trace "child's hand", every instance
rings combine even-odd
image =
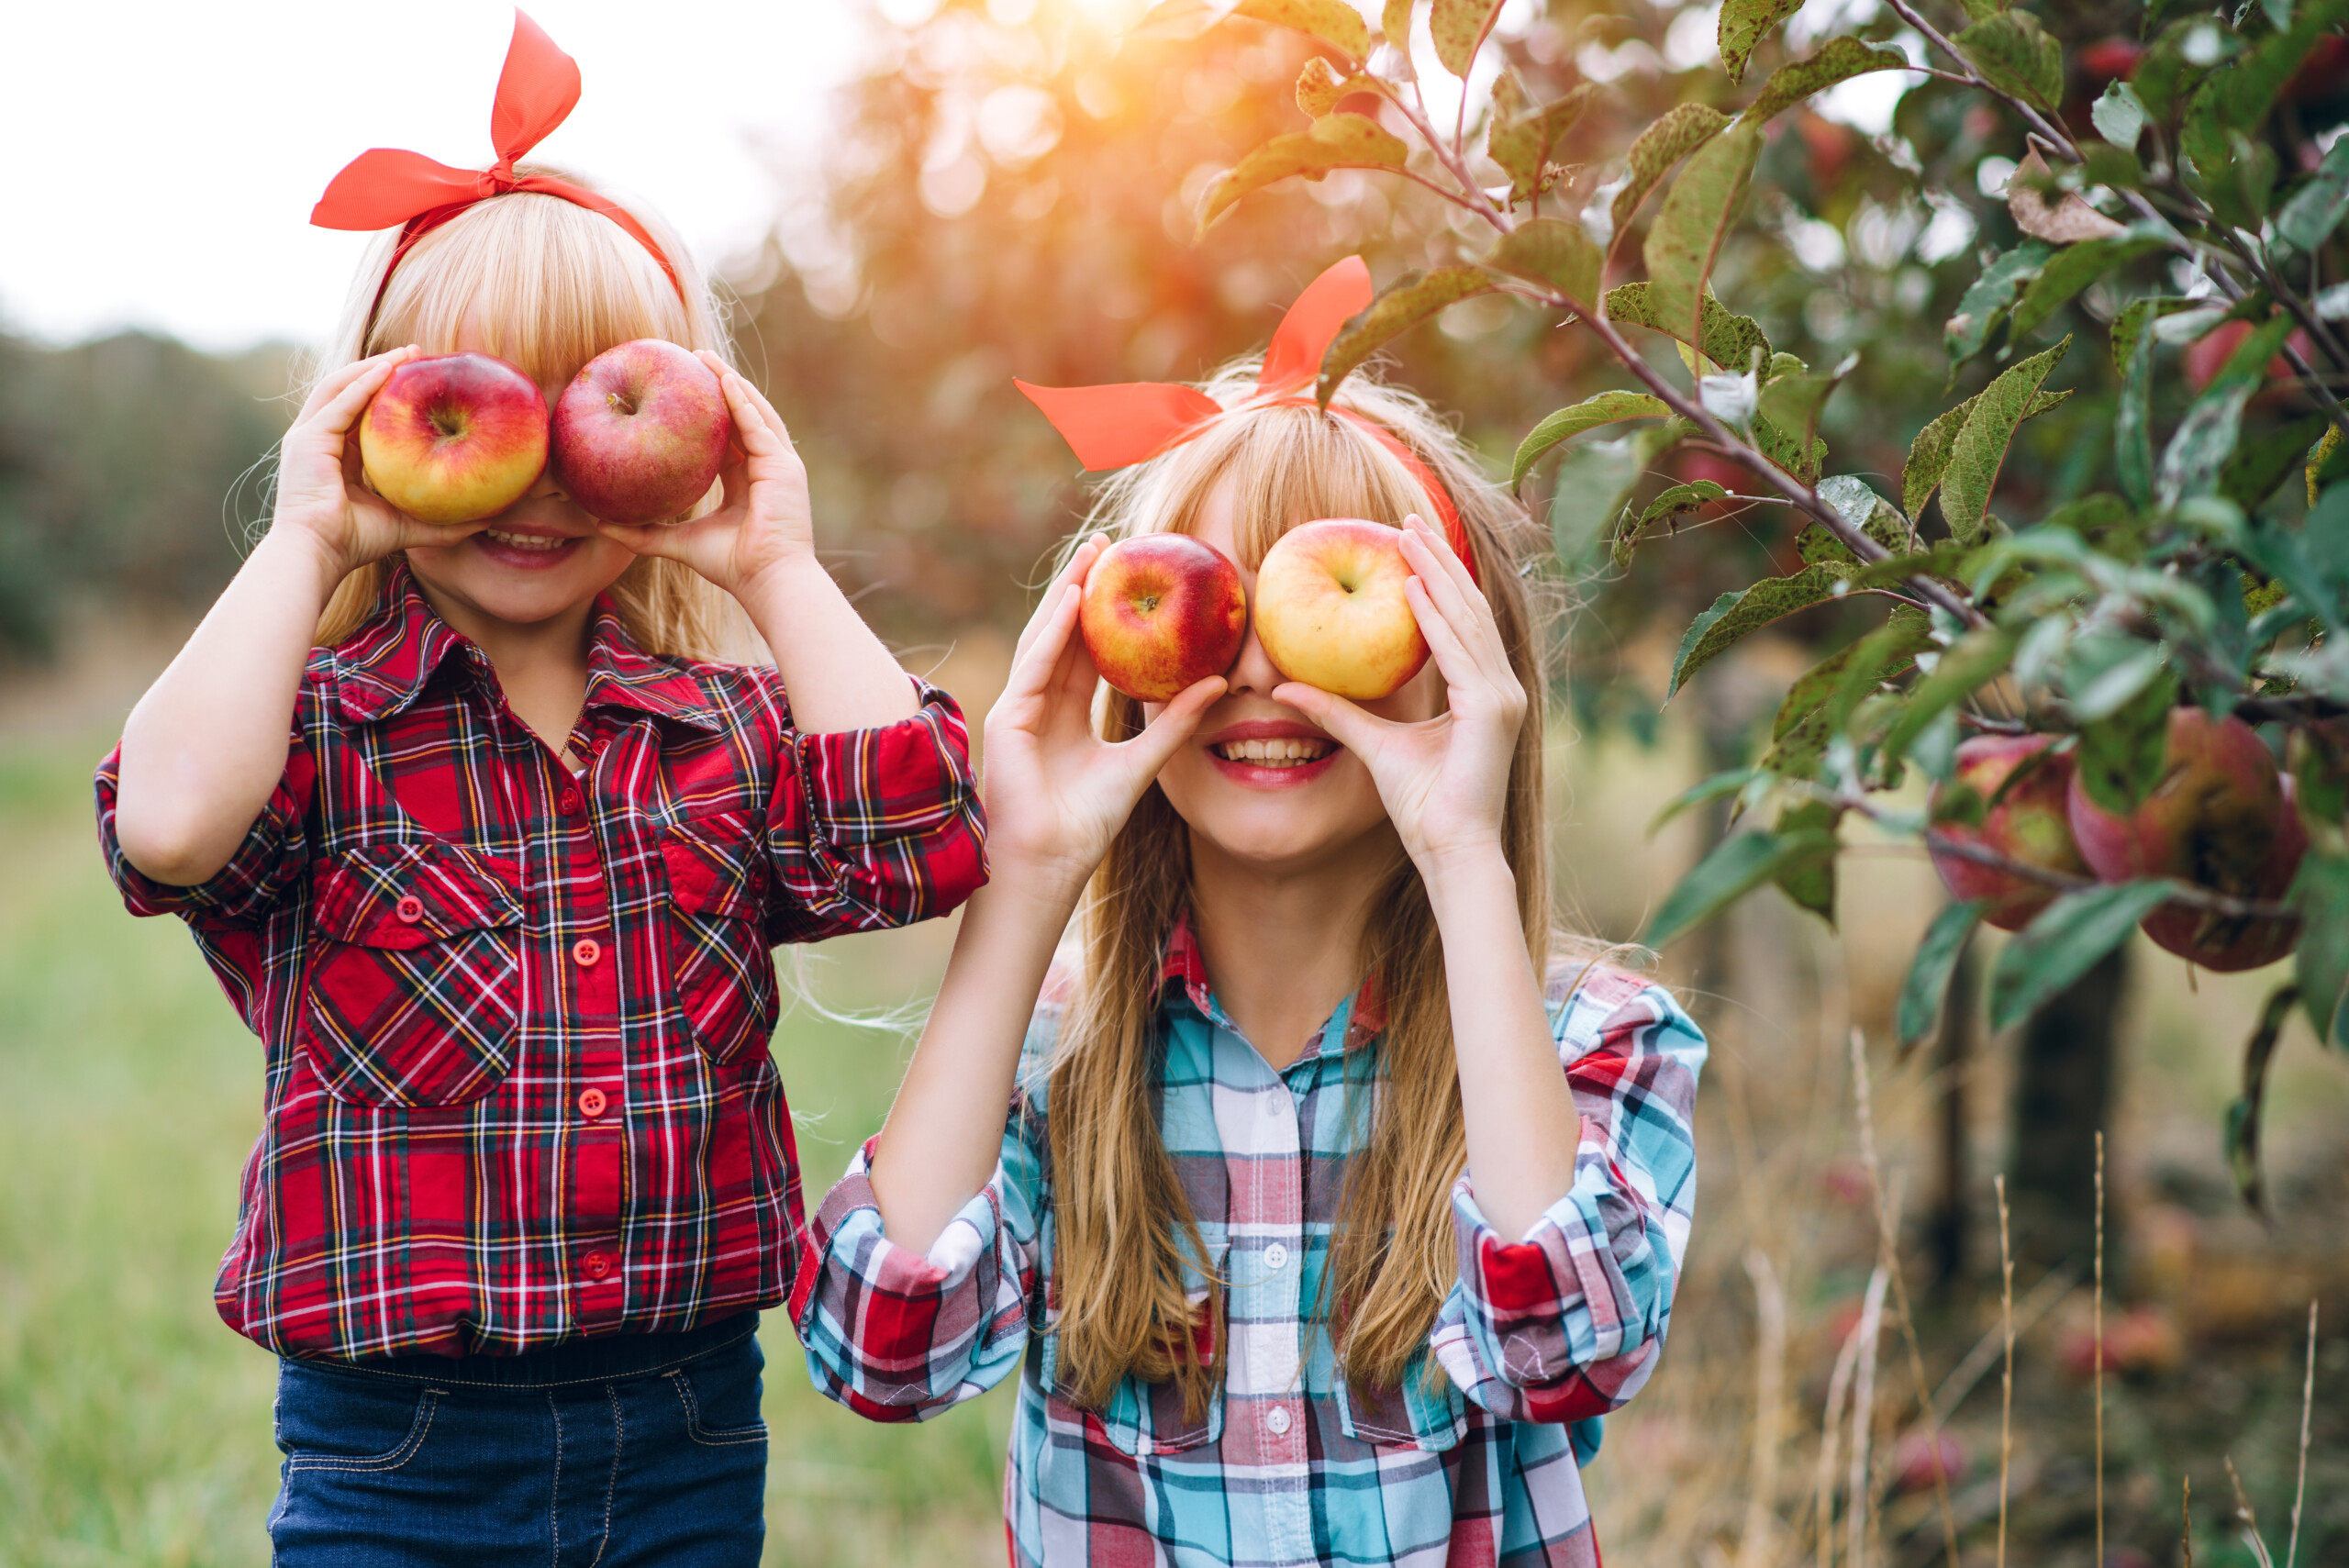
[[[1447,711],[1425,722],[1399,723],[1375,717],[1350,701],[1297,682],[1284,683],[1271,693],[1275,700],[1295,707],[1358,755],[1367,766],[1406,850],[1427,876],[1458,857],[1498,849],[1510,767],[1528,698],[1511,665],[1490,606],[1442,534],[1414,515],[1406,519],[1402,550],[1414,573],[1405,591],[1448,691]]]
[[[984,783],[990,856],[997,880],[1040,873],[1049,892],[1073,896],[1100,862],[1149,784],[1226,688],[1223,676],[1204,678],[1175,697],[1138,738],[1110,745],[1097,737],[1090,716],[1098,674],[1076,628],[1085,577],[1106,546],[1098,534],[1084,541],[1049,589],[1019,639],[1008,684],[985,721]]]
[[[806,473],[778,413],[757,389],[714,353],[703,350],[697,356],[719,378],[734,424],[734,454],[722,473],[723,500],[718,508],[700,517],[675,523],[625,525],[598,520],[597,528],[636,552],[678,560],[718,586],[740,598],[745,587],[768,570],[793,561],[814,562],[813,526]]]
[[[407,517],[373,494],[363,483],[355,428],[371,401],[395,368],[419,352],[412,344],[355,362],[324,378],[313,390],[281,444],[272,534],[309,538],[323,550],[334,578],[406,547],[449,545],[478,530],[481,523],[429,524]]]

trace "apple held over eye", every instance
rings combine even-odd
[[[552,414],[555,477],[573,501],[600,520],[640,525],[676,519],[707,494],[725,462],[732,425],[720,379],[689,350],[663,340],[646,339],[620,344],[588,361],[562,393]]]
[[[1954,820],[1938,823],[1936,831],[1954,840],[1978,845],[2011,861],[2078,877],[2090,873],[2076,844],[2067,817],[2067,797],[2075,765],[2069,754],[2051,751],[2056,738],[2049,735],[1985,736],[1970,738],[1957,749],[1953,779],[1976,790],[1987,806],[1979,826]],[[1987,901],[1984,919],[1999,929],[2020,930],[2057,897],[2058,888],[1936,850],[1932,861],[1954,899]]]
[[[1415,676],[1431,654],[1404,590],[1412,572],[1401,553],[1401,529],[1370,520],[1335,518],[1311,521],[1294,528],[1275,540],[1258,571],[1254,609],[1257,635],[1268,657],[1285,676],[1347,698],[1361,700],[1387,696]]]
[[[1245,636],[1248,605],[1238,567],[1217,549],[1187,534],[1154,533],[1131,536],[1113,543],[1096,559],[1086,577],[1079,611],[1079,631],[1100,675],[1116,690],[1141,701],[1166,703],[1200,679],[1221,673],[1236,661]]]
[[[540,391],[521,370],[502,360],[474,351],[412,359],[395,369],[365,409],[357,434],[368,484],[389,504],[420,521],[447,524],[479,521],[506,511],[529,490],[547,463],[550,430],[548,409]]]

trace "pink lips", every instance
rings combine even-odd
[[[1221,776],[1244,787],[1271,790],[1302,787],[1326,775],[1344,751],[1328,734],[1308,724],[1296,721],[1257,719],[1239,722],[1219,730],[1203,740],[1208,761]],[[1330,750],[1319,760],[1279,767],[1221,757],[1214,748],[1241,740],[1316,740],[1329,744]]]
[[[560,539],[564,542],[551,549],[517,547],[492,538],[490,528],[470,536],[469,541],[490,560],[506,568],[527,571],[544,570],[572,560],[584,537],[564,535],[556,530],[538,528],[507,526],[495,531],[541,539]]]

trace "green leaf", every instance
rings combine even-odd
[[[2264,141],[2254,142],[2243,128],[2232,125],[2223,106],[2226,72],[2215,72],[2190,99],[2178,140],[2188,188],[2202,196],[2221,223],[2238,228],[2257,227],[2265,217],[2277,169],[2274,150]]]
[[[1549,155],[1580,119],[1595,89],[1589,83],[1579,83],[1553,102],[1525,111],[1512,76],[1505,72],[1497,82],[1494,111],[1487,135],[1487,152],[1495,163],[1511,175],[1510,203],[1514,205],[1550,187],[1563,172]],[[1500,83],[1511,83],[1506,105]]]
[[[1955,35],[1951,41],[1991,85],[2050,114],[2057,108],[2063,94],[2064,73],[2061,44],[2044,32],[2031,13],[2010,9],[1976,22]]]
[[[2291,317],[2279,313],[2244,337],[2225,363],[2191,405],[2163,451],[2155,480],[2155,494],[2165,506],[2175,506],[2180,500],[2214,494],[2222,467],[2236,447],[2243,408],[2254,392],[2264,384],[2267,363],[2282,347],[2292,327]]]
[[[2312,255],[2349,215],[2349,137],[2336,139],[2310,179],[2288,199],[2275,218],[2274,233],[2282,245]]]
[[[1995,257],[1965,292],[1945,327],[1945,349],[1952,362],[1954,378],[1956,366],[1981,350],[1999,317],[2006,312],[2020,289],[2038,276],[2041,270],[2056,252],[2055,248],[2040,239],[2027,238],[2014,248]]]
[[[1741,126],[1758,127],[1809,96],[1858,75],[1889,69],[1909,70],[1908,58],[1898,50],[1871,48],[1854,37],[1836,36],[1808,59],[1781,67],[1767,79],[1756,98],[1740,116]],[[1724,6],[1722,27],[1728,27],[1728,7]]]
[[[1761,765],[1789,777],[1810,777],[1830,737],[1842,728],[1859,704],[1882,684],[1909,672],[1918,653],[1934,646],[1928,616],[1910,606],[1898,607],[1885,625],[1813,667],[1793,684],[1774,719],[1772,743]]]
[[[1898,715],[1881,743],[1882,757],[1887,765],[1897,762],[1939,716],[2006,671],[2012,659],[2019,638],[2015,631],[1989,627],[1970,631],[1943,653],[1930,674],[1911,687],[1903,700]]]
[[[1953,538],[1965,544],[1978,543],[1985,537],[1988,502],[2016,428],[2031,413],[2046,378],[2072,341],[2068,335],[2054,348],[2009,368],[1972,401],[1970,410],[1953,439],[1942,481],[1942,509]]]
[[[1752,318],[1733,314],[1709,295],[1703,305],[1702,341],[1691,344],[1720,367],[1741,372],[1750,365],[1753,350],[1759,349],[1766,363],[1772,356],[1768,339]],[[1654,306],[1650,284],[1636,282],[1609,290],[1604,300],[1605,314],[1610,321],[1662,331],[1687,343],[1686,321],[1668,321]]]
[[[1737,795],[1762,774],[1755,768],[1741,768],[1716,773],[1684,791],[1666,804],[1648,824],[1646,833],[1652,837],[1671,821],[1687,811],[1723,796]]]
[[[1908,520],[1863,480],[1854,475],[1838,475],[1820,481],[1815,489],[1844,522],[1891,551],[1904,549],[1909,544],[1911,531]]]
[[[1762,145],[1760,135],[1743,128],[1713,139],[1697,151],[1666,194],[1658,215],[1646,236],[1642,251],[1649,274],[1651,306],[1677,338],[1693,343],[1701,334],[1701,305],[1709,297],[1707,285],[1720,247],[1742,204]],[[1742,372],[1748,367],[1730,364],[1726,369]]]
[[[1433,0],[1431,20],[1431,31],[1437,56],[1449,72],[1464,80],[1469,74],[1473,61],[1501,6],[1502,0]]]
[[[1899,1043],[1904,1047],[1914,1046],[1936,1031],[1953,975],[1965,944],[1978,924],[1987,901],[1949,904],[1940,911],[1920,941],[1907,975],[1897,1006],[1896,1024]]]
[[[1859,362],[1856,353],[1848,355],[1828,373],[1812,373],[1801,367],[1777,375],[1763,387],[1758,406],[1772,425],[1794,436],[1793,450],[1805,454],[1815,437],[1824,406],[1841,383]],[[1799,367],[1800,361],[1783,354],[1774,362]],[[1854,526],[1865,523],[1867,514],[1863,514]]]
[[[2260,129],[2282,88],[2305,65],[2323,37],[2349,14],[2349,0],[2300,0],[2289,27],[2274,31],[2235,60],[2211,73],[2204,88],[2221,124],[2231,129],[2247,134]]]
[[[1832,856],[1838,847],[1832,834],[1811,832],[1782,837],[1772,832],[1738,832],[1714,848],[1669,893],[1651,920],[1642,941],[1658,948],[1715,915],[1730,904],[1803,863]]]
[[[1699,669],[1753,630],[1834,597],[1836,586],[1847,573],[1837,562],[1810,566],[1787,576],[1766,578],[1743,589],[1723,594],[1687,628],[1676,654],[1667,693],[1667,701]]]
[[[1547,217],[1530,220],[1503,237],[1480,264],[1541,284],[1587,310],[1598,301],[1604,254],[1578,224]]]
[[[2268,1068],[2284,1023],[2299,1000],[2299,987],[2288,984],[2273,992],[2263,1008],[2258,1024],[2245,1045],[2242,1094],[2228,1108],[2223,1144],[2230,1169],[2243,1201],[2254,1214],[2266,1215],[2260,1163],[2260,1130]]]
[[[1634,521],[1621,530],[1613,542],[1613,562],[1619,569],[1628,565],[1634,547],[1655,522],[1693,510],[1708,503],[1723,498],[1727,493],[1721,485],[1710,481],[1698,481],[1692,484],[1675,484],[1660,493]]]
[[[1624,419],[1667,417],[1670,410],[1661,400],[1646,394],[1617,391],[1602,393],[1545,417],[1521,441],[1512,463],[1511,484],[1514,488],[1542,456],[1560,443],[1588,429]]]
[[[2145,108],[2127,81],[2115,80],[2108,83],[2103,94],[2091,107],[2091,119],[2099,137],[2120,150],[2133,150],[2142,136],[2147,117]]]
[[[1789,900],[1833,926],[1837,865],[1832,855],[1798,860],[1781,870],[1774,879]],[[1805,800],[1787,806],[1780,812],[1773,830],[1783,841],[1806,833],[1822,833],[1832,839],[1842,808],[1822,800]]]
[[[1241,0],[1230,14],[1292,28],[1333,45],[1358,61],[1370,51],[1368,27],[1359,13],[1341,0]]]
[[[1772,28],[1801,8],[1802,0],[1725,0],[1719,20],[1717,37],[1720,54],[1731,84],[1742,84],[1745,69],[1753,51]]]
[[[2295,973],[2303,1006],[2321,1044],[2349,1051],[2349,859],[2334,849],[2312,848],[2304,857],[2287,899],[2302,914],[2303,930],[2295,956]]]
[[[2048,261],[2014,306],[2009,328],[2011,339],[2018,343],[2078,293],[2110,270],[2163,247],[2161,240],[2132,236],[2083,241],[2066,246]]]
[[[1668,111],[1640,134],[1627,150],[1628,172],[1626,183],[1614,197],[1610,208],[1613,232],[1620,237],[1631,215],[1663,175],[1675,163],[1714,138],[1729,121],[1729,117],[1707,106],[1688,102]]]
[[[1920,517],[1923,506],[1943,482],[1952,456],[1955,439],[1987,392],[1967,399],[1929,423],[1915,439],[1903,471],[1902,510],[1912,519]],[[2054,408],[2070,396],[2070,392],[2042,392],[2032,402],[2022,417],[2027,419]],[[2063,344],[2047,353],[2061,353]]]
[[[2170,883],[2145,879],[2067,893],[2054,901],[2006,945],[1995,964],[1990,980],[1987,1025],[1994,1032],[2019,1023],[2076,981],[2126,940],[2139,922],[2170,895]]]
[[[2165,668],[2157,668],[2134,695],[2081,728],[2074,762],[2083,792],[2098,807],[2120,817],[2133,813],[2162,778],[2167,766],[2168,713],[2176,696],[2176,678]]]
[[[1462,299],[1495,292],[1488,276],[1478,268],[1453,266],[1404,276],[1348,323],[1326,351],[1317,387],[1317,398],[1325,407],[1346,375],[1388,341]]]
[[[2349,443],[2345,443],[2340,427],[2329,425],[2319,441],[2308,455],[2304,474],[2308,505],[2312,508],[2318,505],[2321,494],[2327,484],[2345,476],[2344,470],[2349,470]]]
[[[1401,168],[1408,159],[1408,146],[1366,116],[1350,113],[1330,115],[1316,122],[1308,132],[1278,135],[1245,155],[1235,167],[1213,179],[1202,196],[1198,227],[1202,233],[1245,195],[1295,173],[1315,178],[1336,167]]]
[[[1362,74],[1341,75],[1325,57],[1316,54],[1305,62],[1295,87],[1295,99],[1299,109],[1312,118],[1319,119],[1330,114],[1345,96],[1369,88],[1369,79]]]
[[[2337,428],[2322,414],[2310,414],[2282,428],[2241,439],[2221,468],[2216,493],[2249,512],[2260,506],[2299,463],[2321,432]]]
[[[1575,442],[1558,464],[1551,512],[1552,529],[1558,557],[1571,570],[1585,561],[1613,527],[1630,494],[1644,475],[1657,453],[1680,439],[1687,427],[1673,419],[1664,425],[1610,440],[1593,439]]]
[[[2110,356],[2117,375],[2127,376],[2138,337],[2155,320],[2184,312],[2210,308],[2208,302],[2172,296],[2160,296],[2137,299],[2125,306],[2115,317],[2110,329]]]
[[[2116,406],[2114,427],[2116,477],[2130,501],[2140,508],[2149,504],[2153,494],[2154,459],[2152,444],[2150,403],[2153,376],[2154,333],[2143,329],[2143,322],[2133,337],[2132,352],[2124,370],[2122,389]],[[2116,349],[2121,325],[2115,322]]]

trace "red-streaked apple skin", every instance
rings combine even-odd
[[[2172,903],[2159,907],[2141,922],[2141,928],[2155,944],[2204,968],[2226,973],[2263,967],[2291,953],[2301,931],[2299,919],[2265,919],[2226,916]],[[2266,901],[2279,901],[2290,887],[2310,841],[2294,797],[2295,781],[2287,773],[2278,777],[2282,801],[2270,850],[2249,895]]]
[[[697,357],[679,345],[650,338],[623,343],[596,357],[584,366],[558,398],[551,420],[556,478],[573,500],[596,518],[627,525],[678,519],[707,495],[725,462],[732,425],[720,380]]]
[[[527,494],[547,463],[550,432],[549,412],[540,388],[518,367],[487,354],[468,352],[412,359],[394,370],[362,415],[357,433],[367,483],[389,504],[419,521],[448,524],[472,522],[497,516]]]
[[[1254,616],[1256,632],[1268,658],[1286,677],[1350,699],[1365,700],[1388,696],[1416,675],[1431,654],[1404,590],[1412,572],[1401,552],[1401,529],[1366,519],[1331,518],[1303,523],[1277,538],[1257,572]]]
[[[2075,766],[2068,753],[2047,754],[2056,739],[2047,735],[1987,736],[1970,738],[1956,750],[1954,775],[1992,803],[1979,826],[1952,820],[1938,825],[1936,831],[1953,840],[1977,845],[2013,861],[2082,878],[2090,873],[2075,842],[2067,817],[2067,795]],[[1987,901],[1984,919],[1999,929],[2019,930],[2054,900],[2060,890],[2006,871],[1934,851],[1932,862],[1954,899]],[[2026,762],[2031,770],[2009,787],[2007,783]]]
[[[1247,598],[1239,569],[1223,552],[1196,538],[1176,532],[1134,535],[1113,543],[1096,559],[1087,575],[1079,611],[1079,631],[1101,677],[1118,691],[1144,702],[1166,703],[1198,681],[1226,672],[1237,660],[1247,631]]]
[[[2266,897],[2280,856],[2298,865],[2290,834],[2300,826],[2289,808],[2279,771],[2258,735],[2236,717],[2216,718],[2200,709],[2180,707],[2170,713],[2164,776],[2135,811],[2124,817],[2107,812],[2089,799],[2076,776],[2068,794],[2068,816],[2082,855],[2099,880],[2116,882],[2144,877],[2170,877],[2241,897]],[[2207,919],[2201,911],[2165,906],[2143,923],[2148,937],[2209,968],[2252,968],[2257,953],[2277,937],[2257,929],[2268,923]]]

